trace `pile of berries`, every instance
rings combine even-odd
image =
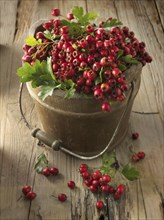
[[[79,168],[79,172],[80,172],[83,179],[85,185],[89,188],[92,193],[97,193],[101,194],[101,193],[105,196],[113,195],[114,200],[116,200],[120,199],[123,194],[125,190],[125,185],[121,184],[116,187],[114,187],[108,183],[111,181],[111,177],[110,176],[106,174],[104,175],[98,170],[94,171],[93,173],[89,172],[89,169],[87,164],[81,164]],[[100,200],[96,203],[96,205],[97,209],[101,209],[104,208],[104,202]]]
[[[25,198],[31,201],[31,200],[36,199],[34,198],[38,195],[34,192],[33,193],[31,186],[27,185],[22,188],[23,195],[24,193]]]
[[[109,112],[111,108],[110,101],[122,101],[126,98],[125,94],[128,89],[124,72],[132,64],[122,61],[121,57],[128,55],[133,59],[140,62],[144,65],[152,61],[152,59],[145,49],[145,42],[139,42],[135,36],[134,32],[130,31],[128,27],[120,27],[118,26],[110,28],[106,28],[106,25],[113,21],[113,19],[109,18],[105,21],[103,21],[98,25],[90,23],[85,26],[80,25],[76,20],[74,13],[68,13],[66,19],[60,19],[60,10],[55,8],[52,12],[53,16],[57,17],[56,19],[52,19],[46,22],[42,26],[42,31],[36,32],[35,37],[40,43],[35,46],[30,46],[26,44],[23,46],[24,54],[22,60],[33,65],[37,59],[41,61],[46,60],[48,56],[52,58],[52,70],[54,75],[57,79],[62,81],[70,79],[75,83],[75,88],[77,92],[93,96],[97,99],[102,100],[102,110]]]

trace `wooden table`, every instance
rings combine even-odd
[[[126,162],[130,156],[128,148],[131,143],[131,135],[132,131],[138,131],[141,137],[133,144],[136,151],[144,150],[146,154],[146,158],[142,161],[136,164],[141,174],[139,180],[127,183],[127,188],[125,196],[120,202],[114,204],[115,220],[147,220],[162,220],[164,216],[164,156],[163,125],[164,114],[163,109],[163,81],[164,71],[163,48],[164,42],[163,30],[164,26],[163,22],[164,6],[163,0],[88,0],[52,0],[0,0],[1,13],[0,34],[1,39],[0,44],[0,75],[0,111],[1,121],[0,152],[0,171],[1,175],[0,196],[0,220],[58,220],[99,219],[100,215],[95,208],[95,203],[97,198],[84,187],[78,169],[79,166],[83,161],[76,159],[61,152],[56,153],[46,148],[37,147],[37,141],[32,138],[29,131],[23,122],[20,115],[18,105],[18,98],[19,80],[16,74],[17,68],[21,66],[22,46],[25,38],[28,34],[28,30],[32,23],[40,19],[50,17],[50,12],[53,7],[57,7],[61,9],[62,14],[66,14],[75,5],[83,6],[87,10],[95,10],[99,12],[101,18],[112,17],[118,17],[125,25],[130,27],[136,34],[139,39],[145,41],[147,49],[152,56],[154,61],[143,68],[142,80],[141,87],[134,104],[130,120],[130,125],[129,132],[124,142],[119,145],[116,149],[120,162]],[[45,152],[50,162],[59,168],[61,176],[53,178],[47,178],[42,175],[37,174],[34,169],[34,165],[37,157],[41,152]],[[23,95],[24,99],[24,110],[28,119],[34,126],[37,125],[36,112],[26,89]],[[31,202],[19,198],[21,194],[21,187],[26,184],[32,185],[37,194],[37,198]],[[62,204],[50,196],[61,192],[68,194],[68,201]],[[66,185],[68,180],[75,180],[77,188],[71,191]],[[101,165],[102,160],[101,158],[88,162],[88,165],[93,167]]]

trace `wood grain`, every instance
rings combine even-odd
[[[37,0],[33,1],[29,0],[12,0],[10,1],[0,1],[1,10],[0,53],[0,116],[1,120],[0,127],[0,171],[1,175],[0,196],[0,220],[78,220],[85,220],[98,219],[102,213],[98,213],[95,207],[97,197],[92,194],[84,187],[80,176],[78,170],[79,165],[85,162],[69,156],[61,152],[55,152],[46,148],[37,146],[37,141],[33,139],[20,116],[17,97],[19,85],[19,81],[16,75],[16,70],[21,64],[21,57],[23,53],[21,49],[28,30],[32,23],[40,19],[49,18],[50,12],[52,8],[57,7],[61,9],[62,14],[66,14],[75,5],[83,6],[86,11],[95,10],[100,14],[99,20],[109,17],[117,17],[127,26],[134,31],[139,39],[145,41],[148,50],[154,60],[151,64],[146,66],[143,70],[141,87],[134,104],[130,120],[129,133],[123,142],[116,149],[119,160],[123,163],[128,162],[130,156],[129,147],[132,143],[131,134],[134,131],[139,131],[140,137],[137,141],[133,142],[133,149],[136,151],[145,151],[146,155],[145,159],[136,165],[140,171],[141,175],[140,179],[136,181],[127,183],[127,190],[123,199],[118,203],[113,203],[114,208],[115,220],[162,220],[164,217],[164,176],[163,172],[164,168],[164,144],[163,133],[164,127],[163,120],[164,116],[163,107],[163,19],[163,1],[159,0],[145,0],[139,1],[119,0],[115,1],[109,0],[82,0],[78,1],[72,0],[52,0]],[[58,167],[60,171],[60,176],[47,178],[34,172],[34,165],[37,157],[41,152],[45,152],[51,164]],[[34,105],[25,88],[23,95],[23,107],[27,118],[33,126],[39,126]],[[22,186],[26,184],[32,185],[37,194],[37,198],[31,202],[20,198]],[[56,195],[61,192],[68,194],[68,201],[63,204],[59,203],[52,195]],[[92,167],[97,167],[101,165],[101,158],[86,163]],[[68,180],[74,180],[77,185],[76,189],[72,191],[67,187]]]

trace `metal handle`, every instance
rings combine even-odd
[[[121,116],[116,127],[110,140],[105,148],[99,153],[93,156],[86,156],[80,155],[71,151],[67,149],[62,146],[62,141],[60,140],[54,140],[54,138],[38,128],[34,129],[32,132],[32,136],[36,138],[44,144],[55,150],[55,151],[60,150],[68,154],[80,159],[89,160],[95,159],[97,158],[106,152],[109,148],[115,137],[116,136],[121,124],[123,117],[124,119],[124,115],[125,115],[131,100],[134,89],[134,81],[132,81],[131,84],[131,90],[130,95],[128,99],[126,107]],[[20,85],[19,96],[19,106],[22,117],[23,118],[25,122],[27,127],[31,129],[31,127],[27,120],[26,119],[22,110],[22,104],[21,99],[22,101],[22,96],[23,84]]]

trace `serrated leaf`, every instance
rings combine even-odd
[[[72,98],[74,95],[76,90],[75,87],[75,83],[71,80],[65,80],[64,83],[66,88],[66,92],[64,98]]]
[[[28,63],[24,63],[24,65],[20,68],[17,70],[17,74],[20,78],[20,81],[24,83],[27,82],[31,81],[34,88],[39,86],[46,85],[54,85],[55,79],[54,81],[53,75],[50,68],[50,59],[48,64],[46,61],[39,62],[41,61],[37,60],[36,60],[34,64],[32,66]]]
[[[46,155],[43,153],[42,153],[37,157],[37,161],[34,167],[35,170],[40,173],[48,164],[48,161]]]
[[[48,97],[46,96],[52,96],[54,90],[54,86],[41,86],[40,90],[41,89],[42,90],[38,93],[38,97],[43,101]]]
[[[139,178],[139,171],[134,167],[130,164],[128,164],[124,166],[122,172],[122,173],[127,179],[131,181],[135,180]]]
[[[83,16],[84,12],[82,7],[76,6],[72,9],[72,12],[76,18],[80,20]]]
[[[108,29],[109,27],[109,29],[113,27],[116,27],[122,25],[122,22],[121,22],[114,18],[115,19],[110,20],[112,21],[107,20],[103,25],[103,28]]]
[[[28,36],[25,41],[28,46],[37,46],[35,45],[39,44],[38,40],[37,40],[32,36]]]
[[[98,17],[98,14],[96,12],[92,11],[87,13],[86,13],[83,18],[85,20],[89,22],[89,21],[94,20]]]
[[[127,68],[125,65],[120,63],[119,65],[118,63],[118,67],[121,71],[125,71]]]

